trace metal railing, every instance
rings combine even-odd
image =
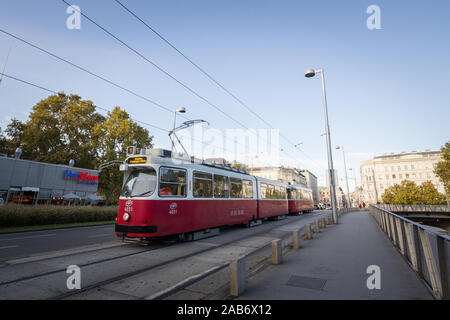
[[[447,206],[443,205],[422,205],[400,204],[380,204],[376,206],[378,207],[391,212],[432,212],[441,213],[441,212],[450,214],[450,212]]]
[[[450,243],[450,237],[437,231],[430,227],[419,224],[387,210],[378,205],[370,205],[369,210],[381,228],[387,235],[419,276],[427,285],[431,290],[434,297],[439,300],[443,299],[448,300],[449,296],[448,290],[449,286],[449,280],[448,275],[449,271]]]

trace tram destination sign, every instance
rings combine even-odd
[[[145,157],[130,157],[132,158],[128,158],[127,161],[128,164],[140,164],[145,163],[147,162],[147,158]]]

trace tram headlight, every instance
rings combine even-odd
[[[125,221],[129,221],[131,216],[130,215],[129,213],[124,213],[123,216],[123,220]]]

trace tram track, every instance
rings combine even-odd
[[[165,247],[169,246],[174,244],[169,244],[165,246],[159,246],[154,248],[146,249],[118,256],[111,257],[88,263],[78,265],[80,268],[94,265],[129,257],[145,253]],[[62,268],[60,269],[54,270],[47,272],[29,276],[23,277],[16,279],[4,282],[0,282],[0,286],[13,284],[16,283],[28,280],[30,280],[62,272],[66,272],[66,268]],[[41,260],[30,262],[25,262],[22,264],[27,264],[31,263],[40,262],[47,260],[56,259],[52,257],[53,258],[46,258]],[[103,248],[101,249],[96,249],[87,252],[89,253],[111,249],[109,248]],[[72,255],[70,254],[66,255],[56,257],[58,258],[66,258]]]
[[[154,270],[209,252],[232,245],[251,237],[257,237],[271,232],[276,228],[288,225],[293,220],[289,219],[278,221],[274,224],[270,223],[262,230],[255,232],[246,233],[241,236],[226,241],[222,243],[202,243],[201,241],[187,242],[170,242],[150,243],[151,248],[146,248],[138,251],[106,258],[86,263],[80,263],[79,266],[83,274],[89,274],[88,279],[91,283],[79,289],[72,290],[57,294],[54,294],[54,285],[59,283],[60,288],[56,291],[64,291],[69,289],[62,288],[60,282],[67,277],[66,272],[66,268],[61,268],[33,275],[24,276],[8,281],[0,282],[0,292],[4,289],[10,288],[15,288],[19,290],[15,296],[21,296],[22,290],[26,290],[27,286],[37,287],[46,294],[40,295],[43,299],[54,300],[74,298],[97,288]],[[49,258],[45,258],[37,261],[20,263],[23,266],[29,263],[31,268],[33,263],[47,261],[60,258],[69,258],[78,254],[76,253]],[[154,264],[148,265],[154,259],[145,254],[153,251],[159,252],[159,258],[164,260]],[[111,247],[81,252],[80,254],[100,252],[111,249]],[[187,250],[191,252],[179,255],[177,244],[184,244],[188,247],[180,247],[180,250]],[[173,251],[169,252],[163,252],[158,250],[170,247],[174,247]],[[135,261],[139,257],[137,264],[128,266],[126,260]],[[97,266],[98,266],[99,274],[88,269]],[[198,248],[199,244],[209,246],[206,248]],[[177,256],[166,259],[166,254]],[[33,293],[25,293],[33,299]],[[97,274],[101,280],[95,282]],[[136,269],[128,272],[124,268],[129,269]],[[61,264],[61,261],[55,261],[56,264]],[[110,277],[109,275],[114,273],[118,274]],[[7,266],[14,268],[14,265]],[[4,290],[5,294],[9,290]],[[48,280],[44,278],[49,276]],[[108,275],[108,270],[111,270]]]
[[[239,242],[252,237],[255,237],[270,233],[274,229],[291,223],[288,218],[284,223],[278,224],[272,228],[265,229],[258,232],[247,234],[241,237],[210,247],[187,254],[150,266],[143,268],[108,279],[94,283],[90,285],[77,290],[71,291],[58,295],[46,299],[48,300],[60,300],[68,298],[72,298],[85,292],[107,285],[144,273],[153,270],[184,260],[185,260],[198,255],[216,250]]]

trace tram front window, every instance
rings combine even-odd
[[[136,167],[132,169],[132,170],[122,188],[121,196],[126,197],[131,197],[150,196],[154,192],[157,183],[156,172],[153,168],[148,168]]]

